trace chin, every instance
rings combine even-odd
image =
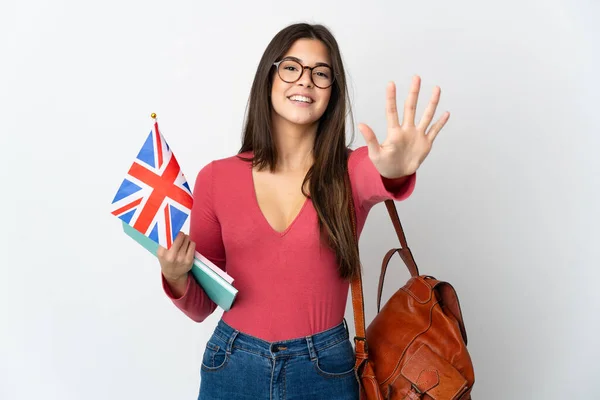
[[[308,111],[308,110],[299,112],[295,110],[283,110],[283,112],[277,113],[279,117],[293,124],[298,125],[305,126],[312,125],[318,122],[322,116],[323,112]]]
[[[309,117],[311,118],[301,117],[288,117],[290,118],[284,117],[288,122],[298,125],[305,126],[312,125],[319,122],[319,118]]]

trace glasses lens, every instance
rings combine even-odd
[[[298,80],[302,72],[302,66],[298,62],[291,60],[283,60],[279,66],[279,74],[282,80],[290,83]]]
[[[312,77],[314,84],[318,87],[322,88],[326,88],[332,85],[333,81],[333,76],[332,72],[330,68],[325,66],[320,66],[313,69]]]
[[[284,60],[279,64],[278,73],[283,81],[290,83],[296,82],[301,77],[303,66],[295,60]],[[312,80],[316,87],[323,88],[327,88],[333,84],[333,74],[331,68],[324,66],[320,66],[312,69]]]

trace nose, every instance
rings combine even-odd
[[[312,72],[308,67],[304,67],[302,75],[300,78],[297,82],[300,86],[301,85],[308,87],[313,85],[312,78],[311,76]]]

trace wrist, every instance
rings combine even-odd
[[[180,285],[184,282],[186,282],[188,277],[188,272],[187,272],[182,275],[176,276],[167,275],[163,273],[163,275],[165,279],[169,284]]]

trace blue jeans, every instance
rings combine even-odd
[[[322,332],[300,338],[275,342],[269,342],[238,331],[220,320],[206,346],[201,366],[199,400],[249,399],[254,400],[297,400],[301,399],[358,400],[359,396],[358,382],[354,372],[355,356],[345,319],[340,324]]]

